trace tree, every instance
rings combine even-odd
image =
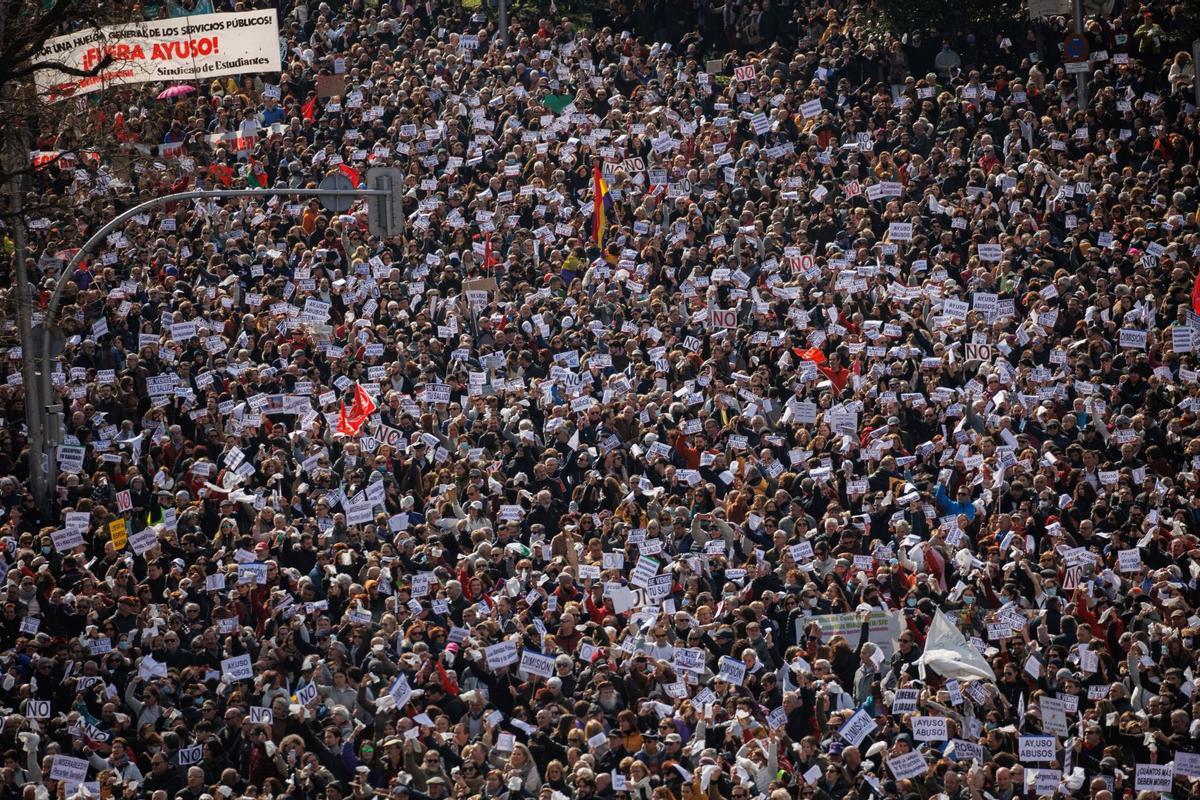
[[[92,77],[110,66],[113,57],[106,54],[87,70],[40,56],[48,40],[63,34],[83,29],[100,27],[120,20],[120,5],[103,0],[10,0],[0,4],[0,129],[4,133],[6,148],[0,166],[0,184],[7,184],[13,176],[28,176],[34,169],[28,158],[28,145],[36,126],[52,112],[62,126],[76,123],[75,115],[58,104],[48,104],[34,92],[33,80],[38,71],[52,69],[81,78]],[[10,214],[14,211],[7,207],[3,213]],[[16,150],[23,145],[24,155]]]
[[[10,290],[0,310],[16,314],[16,331],[22,351],[22,375],[24,388],[30,476],[36,498],[44,511],[50,501],[45,465],[52,458],[44,424],[47,399],[40,395],[37,365],[48,368],[48,360],[37,353],[33,334],[34,292],[26,262],[26,245],[30,208],[25,196],[33,172],[47,164],[34,165],[30,156],[33,137],[47,125],[63,130],[77,123],[75,108],[64,111],[63,105],[47,103],[34,89],[33,81],[39,71],[51,69],[81,78],[92,77],[110,66],[113,57],[105,54],[86,70],[45,58],[43,52],[48,41],[57,36],[77,30],[99,27],[119,20],[129,7],[105,0],[10,0],[0,4],[0,133],[4,134],[0,153],[0,185],[3,189],[0,218],[6,233],[0,253],[0,272],[6,273]]]
[[[985,26],[1006,30],[1020,17],[1022,10],[1022,0],[963,0],[957,3],[946,0],[878,0],[879,7],[889,18],[895,30],[900,33],[908,33],[933,27],[943,31]]]

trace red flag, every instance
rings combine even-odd
[[[344,163],[339,165],[339,169],[352,183],[355,188],[359,187],[362,179],[360,173],[352,167]]]
[[[1194,283],[1191,296],[1192,300],[1192,307],[1194,312],[1200,315],[1200,273],[1198,273]]]
[[[499,263],[494,254],[491,238],[489,236],[485,241],[485,249],[483,261],[483,269],[487,271],[495,268]]]
[[[315,119],[316,100],[318,99],[314,96],[302,105],[302,115],[305,120],[311,121]]]
[[[355,395],[350,411],[352,421],[357,418],[364,419],[376,411],[378,407],[374,399],[358,384],[356,384]]]
[[[459,688],[455,680],[452,679],[444,668],[440,660],[435,662],[435,666],[439,675],[440,680],[440,684],[448,696],[457,696],[459,692]]]
[[[353,424],[348,415],[346,406],[343,401],[340,408],[337,426],[337,432],[352,437],[357,435],[365,418],[359,421],[357,425]]]
[[[793,353],[803,360],[812,361],[818,364],[824,364],[826,359],[822,351],[817,348],[802,349],[800,348],[794,348]]]
[[[356,384],[355,397],[349,409],[342,402],[337,427],[337,432],[350,436],[357,436],[370,415],[378,409],[375,401],[361,386]]]
[[[226,187],[230,187],[234,177],[234,171],[232,167],[223,164],[215,163],[209,166],[209,172]]]

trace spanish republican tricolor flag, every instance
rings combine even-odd
[[[602,245],[607,226],[607,210],[611,203],[608,187],[602,176],[601,169],[597,163],[594,167],[593,205],[593,223],[592,234],[594,242],[598,245]]]

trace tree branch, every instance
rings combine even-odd
[[[31,76],[40,70],[55,70],[76,77],[93,77],[109,67],[115,61],[111,55],[106,54],[97,65],[86,70],[82,70],[66,64],[49,62],[43,62],[33,63],[23,67],[0,73],[6,75],[9,80],[19,81]]]

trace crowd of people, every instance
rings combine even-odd
[[[51,509],[32,498],[19,343],[0,364],[1,800],[174,799],[786,800],[1200,797],[1200,616],[1200,280],[1200,130],[1193,62],[1170,38],[1186,3],[1128,2],[1087,21],[1086,97],[1060,51],[1069,18],[1014,19],[1010,29],[890,31],[871,2],[792,0],[603,7],[592,25],[571,5],[531,22],[516,11],[505,44],[492,9],[434,0],[215,0],[204,12],[278,7],[284,72],[216,78],[175,99],[156,99],[162,84],[118,87],[61,107],[89,124],[31,130],[41,162],[26,197],[35,312],[82,241],[113,216],[150,197],[191,189],[314,187],[330,173],[358,181],[372,165],[404,171],[404,233],[372,234],[363,198],[342,213],[286,195],[176,202],[129,220],[74,270],[55,324],[63,339],[50,367],[64,412]],[[1,280],[5,309],[18,302],[11,264]],[[112,147],[89,147],[89,126],[99,126]]]

